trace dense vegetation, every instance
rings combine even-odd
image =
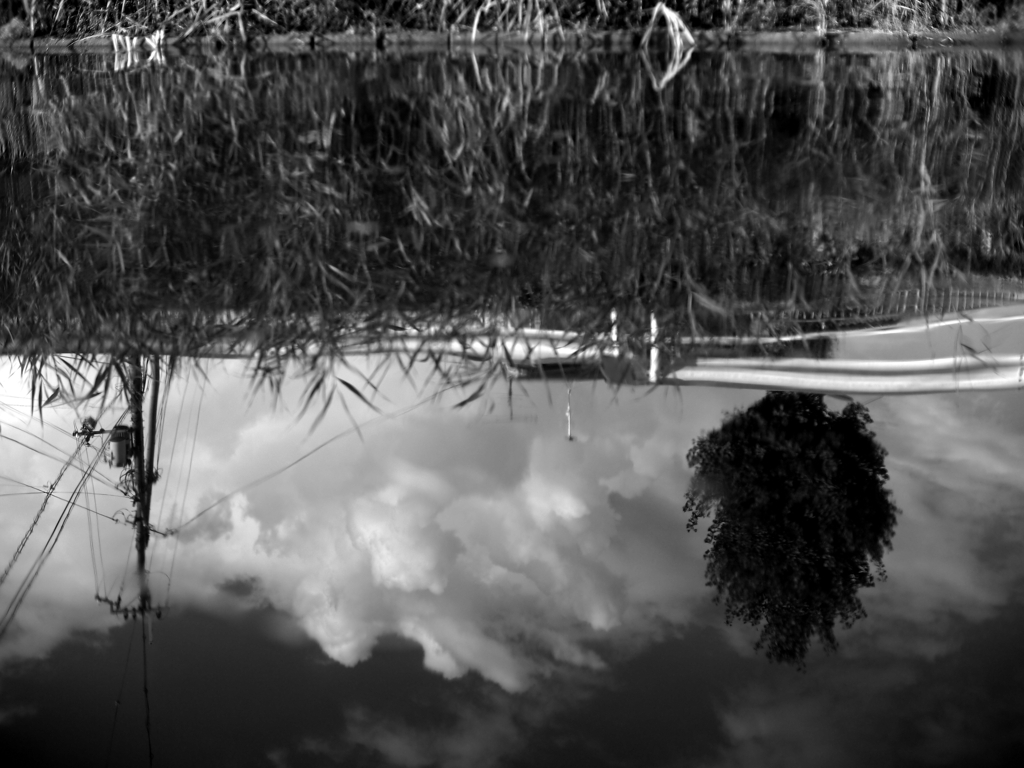
[[[820,395],[773,391],[746,410],[732,413],[719,428],[698,438],[686,458],[695,472],[684,506],[691,532],[705,519],[711,520],[705,539],[709,547],[705,555],[707,585],[716,588],[716,602],[724,602],[727,623],[737,619],[761,630],[756,646],[772,661],[802,665],[814,638],[828,651],[836,651],[835,624],[849,628],[866,614],[857,592],[886,577],[881,556],[890,548],[898,511],[887,488],[886,451],[874,439],[866,406],[853,402],[841,412],[830,411]]]
[[[899,286],[977,281],[980,275],[1021,275],[1024,257],[1024,62],[1016,56],[899,54],[877,58],[693,55],[683,75],[666,79],[667,59],[641,52],[624,57],[389,57],[385,55],[187,59],[165,67],[139,62],[123,71],[116,60],[35,59],[31,68],[13,59],[0,78],[0,343],[31,361],[74,348],[192,352],[225,338],[288,357],[316,342],[329,353],[398,325],[434,326],[441,336],[503,320],[592,333],[607,331],[613,308],[626,342],[642,345],[651,312],[657,313],[667,354],[679,335],[798,330],[793,310],[805,307],[833,317]]]
[[[16,13],[26,15],[31,7],[36,33],[71,37],[110,31],[151,32],[161,27],[173,34],[204,32],[225,36],[292,31],[335,32],[399,27],[411,29],[446,30],[453,27],[515,30],[558,27],[635,28],[647,23],[654,0],[387,0],[116,0],[0,0],[0,21]],[[1012,0],[773,0],[668,0],[667,5],[681,14],[693,28],[770,29],[795,26],[828,27],[873,27],[915,30],[925,27],[980,26],[1018,17]]]
[[[959,272],[1020,274],[1024,261],[1024,68],[1016,58],[903,54],[860,62],[825,56],[779,59],[716,55],[696,57],[686,74],[657,89],[659,63],[642,56],[617,61],[508,58],[497,60],[299,58],[220,61],[119,73],[63,69],[55,59],[0,79],[0,183],[6,187],[0,255],[0,300],[9,339],[134,326],[157,309],[234,313],[262,326],[315,317],[323,333],[355,318],[465,319],[530,309],[578,327],[604,327],[611,308],[645,326],[647,313],[657,308],[665,329],[717,331],[733,329],[743,310],[764,302],[836,301],[892,280],[921,281]]]

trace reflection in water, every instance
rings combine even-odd
[[[833,626],[838,622],[847,628],[866,615],[856,592],[875,583],[871,565],[884,580],[883,550],[889,549],[898,511],[884,486],[889,476],[884,464],[885,451],[866,427],[872,421],[865,406],[851,402],[839,414],[828,409],[820,395],[773,392],[744,411],[731,415],[720,428],[698,438],[686,459],[695,472],[683,511],[689,514],[688,529],[695,531],[702,518],[713,518],[706,534],[707,583],[725,598],[726,622],[737,619],[762,629],[757,644],[770,660],[803,664],[811,639],[818,638],[826,650],[838,649]]]
[[[924,660],[957,659],[961,623],[987,627],[1021,575],[1012,547],[1000,555],[987,540],[1020,541],[1021,527],[1001,508],[1021,494],[1015,463],[1024,424],[1009,423],[1013,400],[992,411],[982,399],[927,398],[873,403],[880,443],[890,450],[891,485],[905,525],[886,564],[890,579],[861,597],[869,617],[835,633],[841,653],[806,658],[813,676],[800,684],[748,656],[753,639],[741,626],[724,630],[703,579],[705,548],[678,504],[691,482],[683,456],[701,433],[724,430],[720,414],[750,408],[762,395],[739,390],[687,389],[682,397],[575,382],[572,393],[574,442],[565,440],[565,391],[550,380],[516,380],[517,415],[532,407],[537,422],[504,421],[505,386],[457,409],[468,390],[456,388],[400,418],[382,418],[359,400],[329,410],[312,436],[313,411],[297,422],[308,380],[285,377],[277,408],[269,391],[257,390],[248,409],[244,365],[208,363],[204,373],[164,382],[166,409],[160,416],[154,522],[163,531],[231,494],[173,541],[155,535],[148,560],[155,604],[170,605],[148,646],[154,746],[158,761],[199,759],[195,740],[173,736],[176,722],[211,734],[205,748],[218,759],[278,751],[292,762],[364,759],[374,765],[556,763],[595,753],[594,764],[647,764],[633,755],[728,762],[736,753],[814,744],[829,755],[846,750],[844,722],[864,723],[880,693],[944,697],[923,691],[931,673]],[[118,764],[146,759],[138,624],[116,620],[93,602],[88,523],[102,523],[95,555],[105,557],[99,585],[132,600],[141,586],[123,566],[134,545],[131,528],[75,510],[66,533],[19,614],[18,631],[5,638],[0,706],[21,749],[46,750],[47,711],[98,733],[80,737],[90,755],[104,756],[113,713],[96,701],[114,701],[129,657],[130,675],[114,740]],[[24,385],[14,375],[4,379],[3,474],[39,486],[51,481],[58,465],[7,440],[47,448],[8,425],[32,428]],[[418,364],[376,380],[375,404],[386,415],[419,401],[432,367]],[[8,553],[24,533],[39,498],[5,497],[2,537]],[[77,416],[56,402],[45,409],[47,440],[64,447]],[[100,465],[93,498],[82,503],[114,517],[125,501],[103,495],[118,478]],[[845,704],[817,707],[813,740],[803,729],[805,701],[829,701],[841,691]],[[301,722],[267,719],[282,700],[303,714]],[[253,710],[262,734],[251,734],[231,712]],[[279,470],[341,433],[348,434],[284,473]],[[53,663],[67,686],[52,688],[39,678]],[[666,718],[701,723],[701,735],[678,731]],[[340,376],[372,375],[380,360],[371,359]],[[850,677],[875,687],[850,699]],[[68,639],[85,630],[89,645]],[[14,657],[46,658],[34,666]]]
[[[53,500],[73,499],[64,530],[0,645],[0,739],[18,764],[99,762],[138,764],[147,758],[142,669],[149,669],[154,754],[167,764],[571,765],[876,763],[998,760],[1016,745],[1006,715],[1021,712],[1020,693],[978,681],[1019,675],[1020,605],[1021,414],[1013,391],[876,400],[869,404],[881,450],[866,437],[866,404],[839,413],[810,398],[674,385],[714,382],[823,393],[892,392],[897,374],[921,392],[1020,387],[1020,319],[990,308],[1020,299],[1021,65],[1017,54],[768,57],[700,53],[659,93],[635,58],[338,57],[191,59],[126,74],[44,58],[0,78],[1,348],[18,355],[23,374],[3,373],[0,543],[16,551],[87,415],[109,429],[132,377],[116,366],[140,354],[246,358],[179,368],[143,416],[155,430],[152,534],[140,574],[133,504],[140,487],[103,465],[97,437],[86,451],[93,470],[72,463]],[[813,462],[759,484],[709,484],[710,464],[686,468],[687,446],[711,447],[765,403],[802,403],[786,429],[807,417],[830,426],[813,461],[872,455],[875,520],[848,517],[851,493],[816,482]],[[752,504],[832,512],[839,528],[806,526],[845,568],[823,568],[821,547],[776,546],[796,556],[748,581],[736,578],[752,536],[783,533],[725,524],[726,501],[754,497]],[[702,576],[709,566],[738,618],[765,618],[769,656],[807,660],[808,676],[752,658],[750,626],[723,627]],[[90,598],[140,607],[148,584],[153,605],[168,609],[152,636]],[[57,517],[47,508],[8,580],[19,583]],[[679,504],[690,488],[692,519],[716,509],[710,562]],[[885,581],[861,594],[892,535],[892,504],[903,510]],[[786,578],[791,590],[771,602],[739,601]],[[824,657],[808,646],[814,636],[842,651]],[[115,729],[102,702],[123,701]],[[944,733],[939,757],[929,734]],[[780,498],[789,481],[799,501]],[[966,704],[947,691],[970,689]]]
[[[766,57],[701,53],[661,92],[653,90],[637,58],[316,57],[178,61],[174,66],[115,76],[101,59],[88,68],[42,57],[23,71],[4,70],[0,98],[6,106],[0,132],[4,264],[5,348],[13,352],[132,350],[144,345],[195,353],[223,338],[256,340],[262,351],[343,346],[347,332],[441,323],[451,333],[497,316],[536,326],[599,332],[617,307],[624,341],[643,337],[652,310],[668,336],[731,333],[770,335],[836,322],[875,322],[926,308],[952,310],[1016,290],[1002,281],[1020,272],[1022,168],[1021,59],[1015,54]]]

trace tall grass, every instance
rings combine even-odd
[[[973,274],[1020,275],[1024,269],[1024,64],[1018,56],[902,54],[870,59],[695,55],[682,74],[656,90],[638,56],[612,59],[323,57],[198,60],[115,73],[99,58],[87,70],[46,58],[0,79],[0,187],[17,191],[0,205],[0,347],[19,350],[30,362],[73,348],[191,353],[224,339],[260,349],[267,372],[314,347],[325,356],[342,354],[351,340],[386,335],[395,326],[429,329],[434,338],[459,338],[472,329],[507,322],[577,330],[597,337],[616,310],[625,345],[641,345],[655,311],[668,354],[674,337],[746,333],[769,336],[825,322],[898,287],[959,284]]]
[[[657,0],[0,0],[0,22],[13,15],[31,13],[36,34],[76,37],[99,33],[149,33],[162,28],[170,35],[202,34],[245,39],[251,34],[298,31],[329,32],[398,28],[446,31],[451,28],[518,30],[548,29],[563,26],[575,28],[640,28],[646,25]],[[915,31],[925,27],[990,25],[1005,19],[1021,21],[1013,0],[751,0],[669,0],[663,5],[680,14],[685,22],[695,28],[770,29],[797,26],[825,28],[848,27],[877,27]]]

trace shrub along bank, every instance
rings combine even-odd
[[[226,36],[290,32],[369,32],[390,28],[444,31],[451,29],[520,30],[550,28],[629,29],[646,25],[658,0],[106,0],[0,0],[0,23],[17,16],[29,21],[33,34],[55,37],[76,37],[113,32],[138,33],[164,29],[168,35],[207,34]],[[694,29],[770,30],[803,26],[817,28],[871,28],[912,31],[925,28],[965,28],[1017,23],[1024,17],[1024,4],[1018,0],[667,0],[666,5],[680,14]]]
[[[1024,57],[961,51],[938,57],[906,52],[859,62],[850,57],[700,56],[658,92],[640,54],[555,61],[539,57],[234,57],[117,73],[82,69],[55,56],[0,79],[0,341],[33,340],[45,349],[66,335],[164,338],[178,349],[195,348],[229,316],[238,329],[274,339],[274,349],[340,339],[348,327],[433,326],[439,317],[456,329],[490,318],[538,313],[538,326],[603,331],[614,308],[623,338],[642,337],[655,310],[663,337],[794,330],[787,311],[802,307],[830,316],[894,290],[956,282],[957,287],[988,292],[978,276],[1024,276]]]

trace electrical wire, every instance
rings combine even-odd
[[[41,505],[4,571],[0,576],[0,587],[2,587],[12,569],[22,552],[42,515],[54,490],[68,468],[77,458],[82,446],[78,445],[74,453],[67,459],[54,482],[47,491]]]
[[[86,515],[86,520],[88,531],[92,571],[94,578],[94,595],[98,598],[100,593],[99,582],[100,584],[99,574],[97,568],[97,560],[94,542],[93,531],[93,520],[90,515]],[[96,537],[99,538],[98,521],[97,521],[97,530]]]
[[[178,414],[170,450],[171,461],[173,462],[182,418],[184,409],[180,409]],[[170,482],[165,482],[158,515],[158,528],[160,524],[164,510],[169,486]],[[163,439],[160,442],[160,449],[158,452],[158,457],[162,451]],[[165,387],[165,393],[169,393],[171,386]],[[180,479],[180,470],[179,472],[179,481]]]
[[[8,403],[0,402],[0,409],[23,419],[27,422],[31,422],[34,418],[31,411],[27,413]],[[55,424],[49,424],[51,428],[69,437],[72,436],[71,432]]]
[[[35,496],[41,493],[46,493],[46,489],[38,488],[27,484],[23,484],[33,489],[30,491],[18,492],[0,493],[0,498],[6,497],[27,496]],[[99,497],[122,498],[123,494],[103,493],[93,493],[92,497]],[[63,501],[67,501],[62,497],[58,496],[54,493],[54,498]]]
[[[55,494],[51,494],[51,497],[59,501],[72,504],[72,506],[81,508],[98,517],[104,518],[116,523],[122,522],[116,517],[104,514],[89,506]],[[0,494],[0,498],[4,497],[21,496],[35,496],[41,493],[46,493],[45,489],[36,489],[32,492],[16,493]],[[98,494],[98,495],[114,497],[116,494]],[[122,495],[116,495],[117,498],[122,498]]]
[[[106,595],[105,565],[103,564],[102,547],[102,538],[98,519],[95,520],[95,545],[93,531],[93,518],[102,516],[112,520],[114,519],[98,511],[98,502],[94,479],[88,472],[84,464],[81,469],[88,474],[88,483],[84,490],[86,499],[85,509],[94,514],[86,516],[89,537],[91,562],[94,578],[95,598],[100,599],[100,583],[103,583],[104,598]],[[99,567],[97,567],[97,550],[99,555]],[[91,495],[91,504],[88,502]]]
[[[4,635],[12,623],[20,607],[57,543],[66,526],[70,513],[87,482],[91,477],[110,439],[108,432],[105,439],[74,488],[40,553],[30,567],[0,620],[0,639]],[[74,453],[67,459],[56,481],[51,485],[51,489],[4,573],[0,578],[0,586],[3,583],[28,540],[43,511],[50,496],[69,466],[76,461],[86,442],[80,441],[77,445]],[[120,422],[128,412],[127,408],[118,421]]]
[[[0,439],[1,439],[14,443],[42,456],[58,462],[59,463],[63,463],[64,459],[45,452],[6,435],[0,434]]]
[[[179,410],[170,452],[172,463],[175,454],[182,417],[184,413],[184,408]],[[159,509],[157,525],[158,529],[162,523],[162,518],[165,508],[168,490],[171,484],[169,478],[165,481]],[[181,477],[183,470],[179,464],[177,474],[177,478],[174,496],[177,496],[177,492],[180,487]],[[193,399],[189,409],[189,415],[186,421],[186,433],[188,430],[188,425],[191,421],[192,408],[195,406],[195,395],[193,395]],[[153,559],[155,565],[157,549],[159,541],[154,544]],[[189,380],[190,379],[186,378],[185,385],[185,391],[187,392]],[[169,384],[165,389],[165,394],[170,392]],[[164,443],[161,439],[160,446]]]
[[[126,551],[126,558],[123,575],[122,576],[121,583],[116,600],[119,605],[122,597],[127,580],[127,575],[131,557],[132,550],[130,546]]]
[[[103,596],[105,599],[108,595],[106,584],[106,572],[102,547],[102,537],[100,536],[99,521],[96,519],[97,547],[99,558],[99,572],[103,586]],[[94,499],[95,501],[95,486],[94,483],[92,488]]]
[[[164,436],[165,433],[163,427],[166,420],[166,415],[169,403],[171,387],[170,386],[174,371],[173,368],[173,359],[172,357],[166,371],[166,379],[167,383],[162,393],[162,400],[158,422],[160,428],[159,433]],[[156,465],[159,466],[161,461],[162,453],[163,440],[161,439],[157,447]],[[173,444],[172,446],[172,458],[173,456]]]
[[[4,635],[12,623],[19,609],[61,536],[69,518],[73,503],[69,500],[62,511],[41,552],[33,563],[4,614],[0,619],[0,639]],[[84,475],[78,482],[71,498],[73,500],[77,499],[89,475]],[[102,454],[98,452],[92,463],[94,466]]]
[[[20,441],[0,433],[0,439],[6,440],[21,446],[33,452],[55,461],[59,462],[63,464],[64,459],[44,452],[32,446],[25,444]],[[111,480],[101,473],[97,473],[96,475],[100,481],[111,488],[115,487]]]
[[[181,503],[179,515],[179,523],[184,514],[185,506],[187,502],[195,451],[198,440],[199,425],[201,420],[202,406],[205,395],[205,381],[201,381],[200,386],[200,392],[195,425],[193,431],[193,437],[184,492]],[[167,605],[170,605],[170,596],[177,551],[180,538],[174,534],[175,541],[172,551],[171,565],[168,574],[168,582]]]
[[[247,483],[220,497],[212,503],[175,528],[168,530],[168,535],[177,535],[182,529],[191,524],[224,501],[237,494],[257,486],[282,474],[329,445],[352,434],[361,433],[362,429],[380,422],[403,416],[435,400],[444,392],[463,385],[462,382],[455,382],[405,408],[397,410],[388,414],[381,414],[369,419],[361,425],[356,425],[333,436],[282,467]]]
[[[14,485],[30,489],[31,492],[19,493],[10,493],[0,494],[0,497],[4,497],[24,495],[35,495],[39,493],[45,493],[50,492],[45,488],[41,488],[9,476],[0,474],[0,480],[5,480]],[[124,494],[95,494],[109,497],[122,498]],[[54,497],[62,501],[67,501],[60,496],[57,496],[54,492]]]
[[[49,447],[59,452],[65,450],[32,431],[8,422],[0,422],[0,427],[10,428],[34,437]],[[72,435],[63,430],[60,430],[66,435],[70,437]]]

